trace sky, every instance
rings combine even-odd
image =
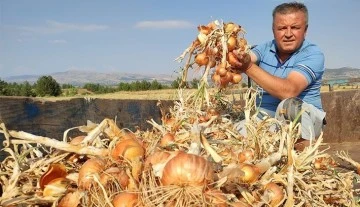
[[[49,75],[56,72],[63,72],[71,70],[92,71],[108,73],[115,72],[120,72],[144,74],[177,74],[184,63],[174,61],[189,45],[198,35],[197,26],[206,24],[214,20],[237,23],[247,31],[245,37],[252,46],[273,39],[271,28],[272,20],[272,11],[275,6],[286,1],[282,0],[252,0],[222,1],[184,0],[178,1],[166,0],[20,0],[0,0],[0,78],[21,75]],[[325,54],[325,68],[351,67],[360,68],[359,54],[360,42],[360,0],[303,0],[309,11],[309,27],[306,39],[318,45]]]

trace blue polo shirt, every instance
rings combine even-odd
[[[257,46],[252,49],[252,50],[257,57],[258,65],[272,75],[282,78],[286,78],[291,71],[296,71],[304,75],[308,82],[308,86],[298,97],[304,101],[315,106],[323,112],[320,94],[321,82],[324,71],[324,56],[319,47],[305,40],[299,50],[294,53],[283,63],[280,62],[276,52],[276,45],[275,40],[273,40]],[[259,92],[257,99],[257,106],[261,108],[265,111],[274,116],[277,106],[281,100],[270,95],[269,93],[258,86]]]

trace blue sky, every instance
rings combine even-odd
[[[232,21],[244,27],[247,32],[245,37],[250,44],[258,44],[273,38],[271,28],[272,19],[271,14],[274,7],[284,1],[277,0],[197,1],[184,0],[180,1],[162,0],[47,0],[0,0],[0,78],[16,75],[45,75],[57,72],[72,70],[107,72],[123,72],[149,74],[175,74],[183,64],[174,61],[195,38],[198,32],[196,27],[201,24],[206,24],[213,20]],[[323,50],[326,60],[325,67],[330,68],[337,68],[345,66],[360,68],[359,54],[360,42],[360,0],[303,0],[309,10],[309,27],[307,39],[315,43]]]

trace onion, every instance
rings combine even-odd
[[[242,78],[241,74],[233,73],[233,77],[231,82],[235,84],[241,83],[239,82],[243,79]]]
[[[202,53],[200,53],[195,56],[195,64],[196,62],[199,66],[203,66],[208,64],[209,63],[209,59],[208,55],[204,52]]]
[[[258,180],[260,173],[256,166],[249,164],[242,163],[241,165],[240,163],[240,171],[241,169],[244,173],[244,175],[239,177],[239,179],[241,182],[248,183],[252,183]]]
[[[174,143],[175,139],[175,135],[172,133],[165,133],[161,139],[160,141],[160,145],[161,147],[165,147],[170,145]]]
[[[39,181],[39,185],[41,189],[44,189],[45,185],[46,185],[53,180],[59,178],[65,178],[67,175],[66,168],[63,164],[57,163],[53,163],[51,164],[50,164],[46,172],[40,177]]]
[[[214,108],[210,108],[208,109],[207,110],[207,114],[211,116],[219,116],[220,115],[219,111],[218,111]]]
[[[68,193],[62,198],[61,199],[57,206],[58,207],[77,207],[80,203],[80,201],[81,195],[79,191],[73,191],[75,192],[70,192]]]
[[[264,195],[265,193],[269,196],[270,200],[270,205],[271,207],[276,206],[278,206],[282,200],[283,200],[284,196],[283,188],[277,184],[273,182],[270,182],[265,186],[265,190]]]
[[[81,167],[79,171],[78,185],[80,189],[89,189],[92,185],[94,183],[93,176],[97,176],[104,171],[106,167],[106,163],[103,159],[99,158],[94,158],[87,160]]]
[[[126,192],[122,192],[120,193],[114,197],[112,203],[114,207],[133,207],[137,205],[139,201],[139,197],[138,194],[134,193]]]
[[[192,154],[188,154],[184,152],[181,152],[167,162],[163,170],[161,181],[162,185],[174,185],[183,186],[187,185],[192,186],[201,186],[205,184],[209,181],[213,181],[213,170],[211,164],[207,160],[200,156]]]
[[[79,161],[79,160],[86,159],[86,156],[85,155],[75,154],[77,153],[73,153],[67,158],[68,162],[73,163],[75,163]],[[86,136],[82,135],[80,136],[78,136],[74,138],[70,141],[70,144],[75,145],[80,145],[82,141],[83,141]]]
[[[224,29],[226,34],[236,34],[241,30],[240,26],[232,22],[228,22],[230,23],[225,23],[224,25]]]
[[[198,117],[198,122],[201,123],[203,123],[208,121],[211,119],[207,116],[201,115]]]
[[[145,167],[149,167],[151,165],[155,165],[159,163],[163,163],[167,161],[167,160],[170,155],[170,153],[165,151],[155,151],[155,152],[151,154],[151,155],[146,158]]]
[[[216,73],[220,75],[221,77],[226,76],[227,72],[228,72],[226,68],[220,65],[219,64],[216,68]]]
[[[110,183],[115,181],[116,182],[120,185],[122,189],[125,189],[129,184],[129,177],[124,170],[121,169],[117,167],[110,167],[100,174],[100,183],[104,186],[108,185]]]
[[[200,25],[199,27],[198,25],[198,31],[203,34],[207,35],[211,33],[212,29],[213,28],[204,25]]]
[[[234,53],[233,52],[229,52],[227,56],[227,59],[228,63],[232,66],[237,66],[238,62],[238,61]]]
[[[115,147],[111,152],[111,156],[114,160],[119,161],[123,159],[128,160],[132,160],[136,159],[140,157],[141,159],[145,154],[145,150],[142,146],[142,142],[140,145],[140,142],[135,139],[131,138],[129,139],[121,140],[116,143]]]
[[[215,73],[212,75],[212,79],[214,83],[218,85],[219,83],[220,85],[220,80],[221,76],[219,74]]]
[[[242,38],[241,37],[238,41],[238,43],[240,50],[244,51],[247,45],[247,43],[246,39]]]
[[[227,41],[227,45],[228,51],[229,52],[233,51],[237,46],[237,41],[236,37],[232,36],[230,36]]]
[[[238,159],[239,163],[242,163],[246,161],[252,161],[254,158],[254,151],[251,149],[247,149],[245,150],[244,150],[238,154]]]

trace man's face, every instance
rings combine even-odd
[[[285,55],[289,55],[296,51],[301,45],[305,38],[307,29],[306,17],[303,12],[298,11],[298,12],[286,14],[276,14],[273,21],[273,32],[274,36],[278,49],[279,55],[281,56]]]

